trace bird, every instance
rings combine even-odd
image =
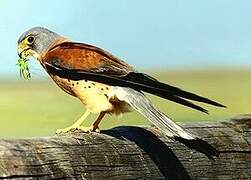
[[[46,28],[42,27],[34,27],[24,32],[20,37],[19,36],[17,50],[20,58],[36,58],[55,83],[65,92],[77,98],[82,102],[86,109],[85,113],[72,125],[62,129],[58,129],[55,133],[63,133],[79,131],[84,132],[100,132],[99,125],[106,114],[113,114],[118,115],[135,110],[141,114],[166,135],[170,137],[175,137],[187,140],[192,140],[198,137],[184,129],[157,108],[154,105],[146,96],[145,93],[149,93],[208,114],[208,111],[200,106],[192,102],[196,101],[220,107],[226,107],[217,102],[191,92],[186,91],[174,86],[166,84],[145,73],[139,72],[126,62],[103,49],[89,44],[73,41]],[[83,121],[91,114],[98,114],[97,118],[91,126],[87,127],[83,126]]]

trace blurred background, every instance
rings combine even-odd
[[[16,64],[18,59],[16,51],[16,42],[20,35],[29,28],[36,26],[44,26],[73,40],[92,44],[103,48],[133,65],[139,70],[146,72],[162,81],[207,97],[225,104],[229,108],[225,109],[202,105],[210,111],[209,115],[204,114],[159,98],[149,96],[158,107],[176,121],[214,121],[223,120],[239,114],[251,113],[251,70],[251,1],[219,0],[202,1],[194,0],[178,0],[174,1],[168,0],[149,1],[143,0],[109,0],[105,1],[91,0],[21,0],[0,0],[0,38],[1,42],[0,51],[1,56],[0,63],[0,138],[12,138],[53,135],[56,130],[70,125],[81,116],[84,111],[83,105],[76,99],[71,97],[59,89],[44,72],[36,60],[31,60],[30,65],[32,80],[26,81],[21,79]],[[102,121],[101,129],[105,129],[120,125],[147,125],[148,121],[134,111],[119,118],[114,116],[106,118]],[[89,125],[97,117],[93,116],[87,120],[85,125]]]

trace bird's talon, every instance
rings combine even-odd
[[[88,127],[80,126],[75,129],[78,130],[82,132],[87,133],[93,132],[93,126]]]
[[[100,133],[100,131],[99,127],[98,127],[94,129],[93,132]]]
[[[75,127],[67,127],[69,128],[60,129],[56,130],[56,134],[61,134],[65,133],[72,132],[76,131],[77,128]]]
[[[56,134],[61,134],[71,132],[79,132],[77,131],[87,133],[95,132],[100,133],[100,129],[98,127],[94,128],[94,126],[87,127],[81,126],[77,127],[70,127],[63,129],[58,129],[56,132]]]
[[[56,132],[56,134],[62,134],[63,133],[63,129],[57,129]]]

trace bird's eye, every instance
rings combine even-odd
[[[27,41],[29,44],[33,43],[34,39],[34,37],[33,36],[29,36],[27,39]]]

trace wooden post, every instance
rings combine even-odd
[[[88,134],[76,133],[61,135],[51,137],[33,138],[9,140],[0,140],[0,179],[73,179],[179,179],[210,179],[214,180],[235,179],[251,179],[251,115],[243,116],[219,123],[195,123],[183,124],[184,127],[193,133],[198,135],[218,150],[220,153],[219,157],[214,160],[209,159],[204,154],[189,148],[178,141],[174,141],[166,137],[160,132],[154,128],[126,127],[119,127],[103,131],[99,134],[95,133]]]

